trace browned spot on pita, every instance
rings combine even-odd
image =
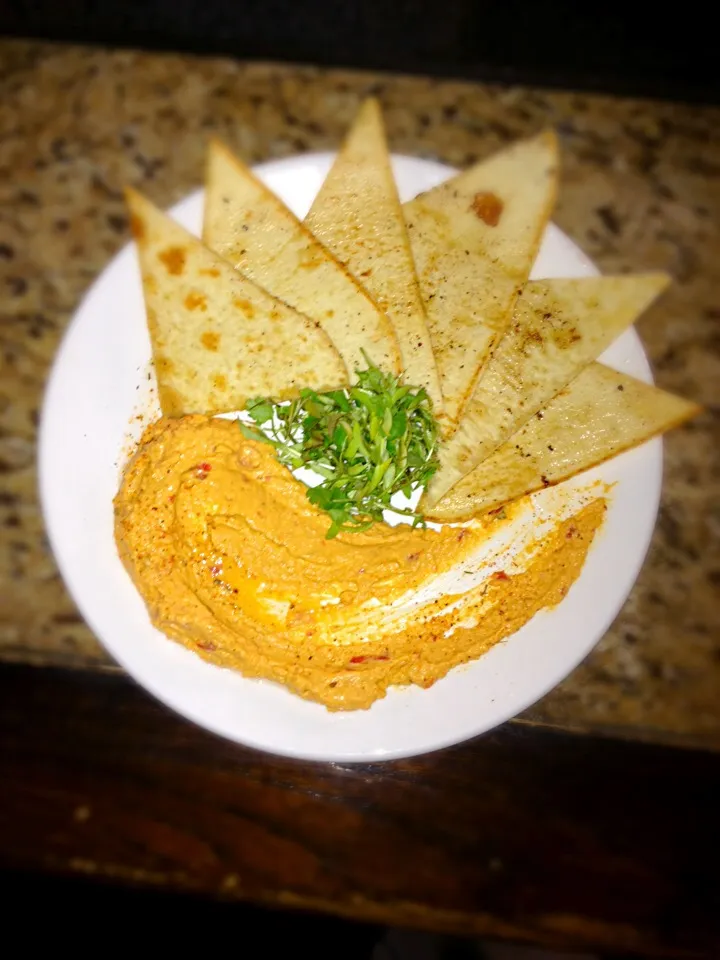
[[[569,328],[561,327],[553,331],[552,338],[556,345],[561,349],[567,349],[573,344],[583,339],[576,327],[570,326]]]
[[[136,214],[130,216],[130,227],[133,237],[137,240],[142,240],[145,235],[145,224],[142,218]]]
[[[202,334],[200,339],[203,346],[208,350],[214,352],[218,352],[220,341],[220,336],[217,332],[207,331]]]
[[[186,251],[183,247],[177,246],[173,246],[158,254],[159,258],[171,275],[181,275],[184,269],[186,258]]]
[[[158,384],[158,392],[161,408],[164,415],[169,416],[182,416],[185,412],[183,399],[174,388]]]
[[[185,299],[185,306],[190,310],[200,309],[205,310],[207,309],[207,302],[206,297],[202,294],[190,292]]]
[[[163,355],[158,355],[155,359],[156,370],[160,373],[167,374],[171,374],[174,370],[174,365],[171,359]]]
[[[199,274],[203,276],[216,277],[220,276],[220,271],[216,268],[209,268],[205,269],[200,269]]]
[[[494,193],[488,192],[476,194],[471,205],[473,211],[483,222],[492,227],[497,226],[504,207],[503,203]]]
[[[212,378],[213,385],[220,391],[225,391],[227,388],[227,381],[225,376],[221,374],[215,374]]]
[[[255,310],[251,302],[247,299],[235,298],[233,302],[236,307],[243,311],[248,318],[252,319],[255,314]]]

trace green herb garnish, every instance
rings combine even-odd
[[[391,506],[391,498],[399,491],[409,497],[416,488],[426,486],[437,468],[437,424],[432,413],[432,403],[425,390],[403,385],[401,378],[384,373],[370,363],[367,357],[368,369],[357,373],[357,382],[351,387],[323,393],[304,388],[299,398],[287,404],[276,404],[264,398],[251,400],[245,408],[256,426],[237,421],[245,437],[270,443],[281,462],[292,469],[307,467],[323,478],[320,484],[307,490],[307,498],[329,514],[332,522],[325,537],[333,538],[341,531],[360,532],[380,520],[387,509],[413,518],[413,526],[425,525],[422,516],[413,510]]]

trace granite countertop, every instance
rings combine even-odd
[[[35,445],[43,386],[60,338],[86,288],[129,237],[122,185],[137,184],[162,206],[177,200],[200,183],[206,138],[217,133],[250,161],[336,147],[363,96],[373,91],[384,104],[392,149],[463,166],[516,138],[553,124],[561,138],[564,166],[556,220],[606,272],[662,269],[676,279],[671,291],[641,319],[639,328],[660,385],[701,402],[709,412],[667,437],[663,505],[648,558],[626,607],[597,648],[569,678],[525,715],[528,720],[581,728],[604,728],[639,737],[702,742],[720,749],[720,505],[720,448],[717,417],[720,376],[720,158],[720,109],[376,74],[4,41],[0,42],[0,287],[2,291],[2,374],[0,386],[0,658],[43,663],[109,667],[111,662],[79,618],[62,584],[46,542],[36,494]]]

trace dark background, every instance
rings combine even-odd
[[[143,0],[0,0],[0,34],[15,36],[268,59],[471,78],[720,103],[720,38],[713,26],[712,6],[693,1],[667,5],[657,2],[602,3],[565,0],[509,0],[486,2],[479,0]]]

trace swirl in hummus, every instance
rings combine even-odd
[[[525,569],[516,575],[494,574],[461,596],[439,596],[407,612],[407,598],[477,550],[501,520],[491,515],[464,527],[445,526],[438,530],[376,524],[363,533],[344,533],[332,540],[325,539],[328,516],[307,502],[304,485],[276,460],[270,446],[244,438],[234,421],[195,415],[176,419],[161,419],[147,429],[126,471],[115,501],[115,534],[121,558],[146,603],[154,626],[210,662],[240,671],[244,676],[271,679],[331,709],[366,709],[392,685],[414,683],[426,688],[458,664],[475,658],[528,621],[541,608],[558,603],[578,575],[606,507],[598,498],[546,535]]]

